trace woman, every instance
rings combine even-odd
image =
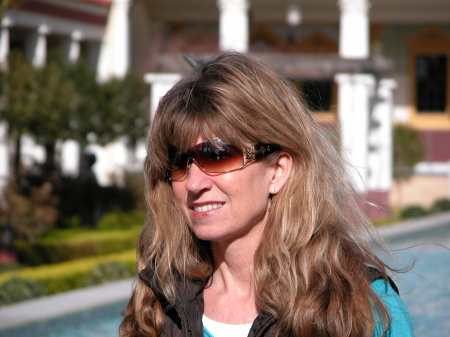
[[[243,55],[230,53],[224,54],[196,69],[173,87],[161,100],[151,129],[145,166],[147,201],[152,217],[152,224],[145,227],[140,239],[138,251],[139,277],[120,328],[121,336],[340,336],[412,336],[408,314],[399,298],[388,281],[387,267],[371,250],[367,238],[370,225],[357,206],[357,197],[348,180],[341,160],[333,146],[312,118],[292,87],[267,67]]]

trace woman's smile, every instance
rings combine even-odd
[[[224,203],[222,202],[204,202],[200,203],[195,203],[191,206],[192,212],[194,216],[206,216],[212,214],[213,214],[219,209],[223,207]]]

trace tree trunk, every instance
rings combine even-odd
[[[13,176],[12,178],[15,183],[17,186],[20,184],[21,158],[21,139],[22,135],[20,131],[18,131],[14,138],[14,136],[13,135],[14,147],[14,153],[12,169]]]
[[[44,146],[46,155],[46,160],[44,166],[44,173],[45,177],[49,177],[52,172],[56,169],[55,156],[55,148],[56,146],[55,142],[46,142]]]

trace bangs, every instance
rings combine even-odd
[[[184,110],[174,111],[166,118],[164,127],[167,132],[164,132],[165,137],[162,141],[170,147],[175,148],[180,152],[186,152],[196,144],[200,137],[205,141],[209,141],[214,145],[213,139],[218,138],[228,143],[241,147],[250,141],[235,127],[233,127],[223,114],[212,109],[206,109],[203,111],[188,111]]]

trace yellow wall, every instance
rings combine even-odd
[[[450,178],[443,176],[421,176],[417,175],[403,183],[394,182],[393,186],[390,193],[390,203],[393,208],[399,208],[416,204],[420,205],[424,207],[428,207],[432,205],[435,200],[442,198],[448,198]]]

